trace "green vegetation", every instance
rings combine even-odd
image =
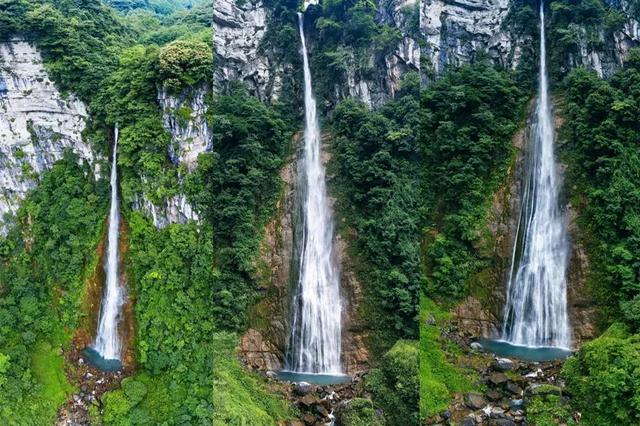
[[[230,333],[215,333],[213,340],[213,406],[214,410],[213,421],[213,426],[241,426],[249,424],[257,426],[268,426],[275,425],[278,420],[283,420],[291,416],[285,401],[267,392],[262,377],[245,372],[244,368],[236,358],[234,353],[237,342],[236,336]]]
[[[505,182],[507,168],[513,157],[514,150],[512,138],[522,118],[524,99],[510,73],[497,70],[483,62],[450,71],[423,91],[420,147],[423,158],[423,185],[426,196],[424,203],[427,209],[426,250],[424,259],[427,266],[426,295],[435,299],[452,297],[459,298],[467,294],[471,280],[478,272],[491,266],[491,258],[477,249],[484,227],[489,204],[499,185]]]
[[[384,424],[383,420],[376,414],[372,403],[370,400],[362,398],[354,398],[348,402],[348,404],[341,410],[339,418],[341,426],[383,426]]]
[[[353,100],[348,100],[338,105],[332,118],[332,127],[335,138],[332,145],[333,157],[331,168],[335,175],[335,187],[339,195],[337,212],[346,219],[346,225],[354,229],[357,236],[352,246],[360,264],[358,271],[361,280],[367,284],[365,288],[365,316],[372,329],[376,329],[373,346],[380,354],[401,338],[417,338],[418,295],[421,279],[419,264],[419,230],[421,195],[419,189],[419,157],[414,129],[418,124],[418,80],[416,75],[409,75],[396,101],[388,103],[379,112],[371,112]]]
[[[60,348],[69,341],[70,331],[79,325],[80,305],[88,265],[92,265],[106,210],[105,202],[108,198],[103,185],[86,177],[92,175],[87,165],[78,165],[78,157],[68,154],[42,178],[37,189],[25,199],[6,237],[0,237],[0,367],[2,371],[0,378],[0,420],[10,419],[20,424],[51,423],[59,406],[73,389],[66,381]]]
[[[418,343],[414,341],[406,341],[400,340],[381,358],[379,367],[372,370],[366,378],[366,388],[372,395],[376,405],[382,408],[385,418],[384,425],[397,426],[418,424],[418,414],[417,410],[420,384],[418,374]]]
[[[424,296],[421,300],[420,326],[420,417],[424,419],[440,413],[447,409],[454,393],[465,392],[476,390],[474,384],[478,379],[471,373],[463,370],[455,365],[455,360],[453,361],[448,358],[454,350],[441,341],[440,335],[442,326],[449,318],[448,314],[441,309],[436,303]]]
[[[263,104],[254,97],[248,95],[243,88],[235,87],[228,94],[217,96],[214,102],[214,114],[212,130],[214,137],[214,153],[202,157],[198,186],[207,190],[198,200],[213,227],[216,245],[215,262],[221,273],[220,278],[213,285],[214,308],[213,313],[218,328],[228,330],[242,330],[246,325],[247,310],[257,301],[256,259],[263,234],[263,227],[274,212],[275,202],[282,185],[279,176],[279,172],[289,151],[291,132],[275,110]]]
[[[604,325],[621,320],[625,325],[614,323],[603,336],[584,345],[576,356],[568,360],[563,371],[572,400],[572,405],[584,414],[584,423],[590,425],[632,425],[640,422],[640,407],[636,402],[640,394],[638,375],[640,365],[638,335],[640,328],[640,275],[640,168],[640,129],[637,118],[640,112],[640,52],[631,50],[624,67],[605,82],[594,73],[579,69],[572,72],[564,81],[562,89],[565,99],[563,113],[566,120],[561,132],[566,141],[561,153],[569,164],[568,186],[572,201],[580,210],[579,222],[590,257],[591,265],[589,280],[590,292],[597,299]]]
[[[613,325],[603,336],[582,346],[578,354],[567,361],[563,369],[563,375],[572,398],[572,404],[582,412],[584,424],[589,425],[636,425],[640,420],[640,342],[638,335],[630,335],[621,325]]]
[[[640,129],[637,118],[640,114],[640,52],[636,50],[630,53],[624,69],[615,74],[609,81],[600,80],[595,74],[579,69],[570,74],[564,84],[563,91],[566,101],[563,111],[567,121],[562,131],[567,141],[562,151],[570,165],[568,178],[572,196],[576,205],[580,206],[580,225],[588,236],[587,243],[592,264],[590,280],[592,293],[596,296],[602,307],[605,321],[610,322],[620,317],[633,327],[633,331],[640,331],[640,216]]]

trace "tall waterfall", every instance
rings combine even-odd
[[[121,359],[121,344],[118,329],[118,322],[121,308],[125,299],[124,291],[120,284],[119,275],[119,222],[120,224],[117,184],[117,167],[116,163],[118,138],[118,129],[116,126],[110,179],[111,189],[111,201],[109,217],[107,260],[105,267],[106,275],[106,286],[103,292],[99,324],[94,349],[105,359]]]
[[[544,2],[540,4],[540,51],[539,92],[528,165],[528,175],[522,200],[522,207],[514,246],[503,326],[503,339],[517,345],[532,346],[548,346],[569,348],[571,343],[570,329],[567,310],[566,275],[569,248],[565,219],[558,204],[559,183],[554,156],[554,128],[548,89],[544,16]]]
[[[299,29],[301,39],[304,70],[305,94],[305,121],[304,146],[299,185],[302,192],[302,210],[303,220],[301,249],[299,265],[299,277],[293,305],[293,316],[289,341],[287,368],[292,371],[303,373],[340,374],[342,370],[340,357],[341,353],[341,306],[338,268],[334,261],[333,248],[333,222],[328,200],[325,179],[325,172],[321,161],[320,132],[316,110],[316,102],[312,93],[312,85],[304,33],[304,21],[302,13],[298,13]]]

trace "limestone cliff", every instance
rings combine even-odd
[[[441,74],[447,66],[459,66],[469,62],[476,52],[484,51],[497,63],[506,68],[515,68],[518,64],[521,52],[521,47],[503,24],[508,14],[510,5],[510,0],[424,0],[421,5],[420,27],[425,39],[425,66],[434,77]]]
[[[286,72],[290,74],[293,65],[284,61],[265,39],[272,20],[272,11],[260,0],[251,0],[244,2],[236,2],[232,0],[214,0],[214,46],[216,67],[214,71],[214,90],[220,90],[225,87],[232,81],[240,81],[256,96],[263,101],[276,101],[282,94],[283,82]],[[420,64],[420,50],[417,39],[418,28],[413,28],[412,10],[417,10],[417,0],[377,0],[378,12],[376,18],[379,22],[394,26],[400,30],[401,39],[391,53],[386,54],[372,53],[369,59],[370,72],[364,73],[358,71],[352,57],[343,77],[335,86],[330,101],[334,103],[347,97],[356,97],[370,107],[374,108],[381,105],[393,96],[398,89],[403,76],[409,71],[418,71]],[[310,47],[310,54],[313,58],[313,40],[307,40]]]
[[[508,18],[512,8],[519,6],[513,0],[425,0],[421,3],[420,14],[420,29],[423,39],[424,71],[432,78],[442,73],[447,66],[459,66],[469,62],[477,52],[485,52],[497,64],[506,68],[516,68],[522,57],[522,51],[526,41],[525,36],[517,34]],[[576,46],[563,57],[561,66],[563,71],[582,66],[593,69],[602,77],[608,77],[621,66],[628,51],[632,47],[640,45],[640,24],[631,4],[628,0],[604,0],[605,5],[620,14],[622,21],[617,29],[610,31],[601,26],[588,25],[580,23],[562,29],[568,32],[576,39]]]
[[[164,128],[171,134],[171,141],[166,150],[173,165],[178,168],[176,185],[180,187],[186,174],[193,170],[197,165],[198,154],[212,151],[212,135],[206,118],[208,110],[206,99],[211,90],[206,85],[191,89],[187,89],[179,94],[170,94],[163,88],[158,91],[157,101],[162,111],[163,122]],[[152,203],[145,194],[137,194],[133,202],[133,208],[141,211],[148,217],[152,219],[155,226],[161,229],[172,223],[185,223],[190,220],[199,220],[198,215],[183,193],[179,193],[166,198],[160,203]],[[144,175],[140,178],[146,183]]]
[[[261,0],[249,0],[245,2],[237,2],[233,0],[214,0],[213,23],[215,62],[214,77],[214,89],[219,90],[223,88],[233,81],[242,81],[252,93],[264,102],[277,99],[281,90],[282,67],[275,62],[272,52],[266,52],[261,49],[267,29],[268,19],[268,11]]]
[[[36,186],[40,175],[48,169],[69,150],[77,154],[80,160],[94,164],[96,158],[87,142],[83,139],[82,134],[86,124],[87,116],[86,106],[72,94],[63,95],[57,89],[46,73],[40,53],[29,41],[16,39],[8,42],[0,43],[0,232],[2,228],[2,217],[8,213],[14,213],[27,192]]]

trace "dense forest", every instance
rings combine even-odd
[[[21,163],[17,186],[29,188],[14,210],[13,187],[0,188],[0,207],[10,207],[0,222],[0,423],[23,425],[60,424],[131,425],[407,425],[634,425],[640,422],[640,57],[640,1],[510,0],[506,9],[481,0],[476,6],[419,1],[326,0],[303,6],[296,0],[235,1],[185,0],[0,0],[0,55],[14,55],[20,42],[35,48],[54,87],[45,88],[61,107],[83,102],[81,139],[89,148],[62,145],[68,135],[45,129],[31,118],[24,120],[29,141],[0,150],[0,165]],[[567,300],[574,345],[555,358],[535,360],[485,349],[486,339],[504,340],[504,312],[517,260],[524,250],[520,228],[527,167],[532,167],[542,90],[540,16],[544,21],[558,199],[568,239]],[[350,383],[319,384],[281,380],[280,370],[287,372],[294,326],[305,223],[300,179],[309,136],[309,86],[319,127],[318,152],[326,181],[342,303],[329,307],[341,315],[344,371]],[[83,350],[92,343],[101,309],[109,224],[110,170],[118,168],[120,277],[128,295],[119,321],[126,327],[121,369],[100,372],[86,361]],[[28,80],[0,61],[0,106],[13,115],[10,95],[29,100],[32,90],[8,90]],[[241,41],[232,53],[215,44],[215,25]],[[305,37],[310,76],[304,76],[301,37]],[[53,151],[37,158],[38,171],[26,160],[41,148]],[[117,164],[109,163],[117,136]],[[21,125],[14,114],[5,128]],[[62,121],[49,111],[51,123]],[[42,84],[44,74],[31,76]]]

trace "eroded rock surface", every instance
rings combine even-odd
[[[2,217],[7,213],[14,213],[27,192],[36,186],[39,176],[61,158],[66,150],[76,153],[81,161],[94,162],[95,158],[90,146],[83,139],[81,134],[86,125],[87,113],[85,105],[72,94],[64,96],[56,88],[44,69],[40,52],[28,41],[16,39],[8,42],[0,43],[0,232],[2,228]]]

